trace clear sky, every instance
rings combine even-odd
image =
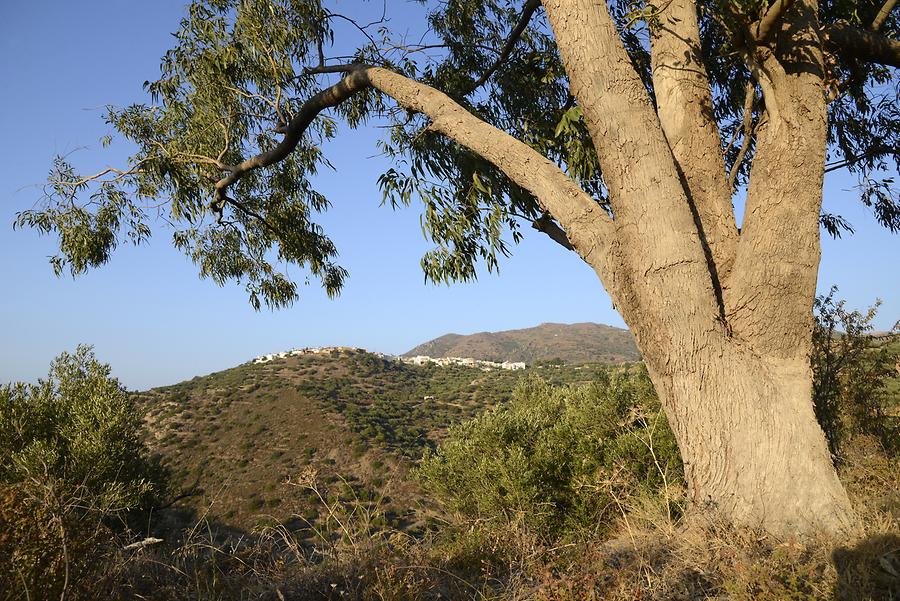
[[[624,326],[592,271],[578,259],[531,229],[497,276],[484,273],[476,283],[448,287],[425,284],[418,260],[429,247],[420,230],[418,207],[396,212],[381,206],[376,180],[387,164],[375,155],[375,130],[347,132],[326,150],[337,171],[321,173],[316,185],[335,205],[320,221],[337,244],[350,277],[341,297],[330,301],[315,283],[301,289],[301,300],[292,307],[275,312],[252,310],[240,285],[221,288],[197,277],[194,265],[171,247],[169,232],[158,230],[147,247],[121,247],[107,266],[76,279],[54,277],[47,262],[56,242],[30,231],[12,231],[15,212],[34,206],[53,156],[68,153],[81,172],[122,163],[129,149],[121,144],[101,150],[98,139],[109,131],[102,118],[102,107],[146,100],[140,84],[159,75],[159,58],[170,45],[185,4],[180,0],[140,3],[123,0],[34,0],[0,4],[0,134],[0,283],[0,381],[33,380],[45,374],[51,358],[82,343],[94,344],[97,354],[128,387],[140,389],[170,383],[238,364],[257,355],[301,346],[350,345],[393,353],[405,352],[418,343],[449,332],[466,333],[534,326],[543,322],[596,322]],[[863,308],[879,297],[884,300],[877,326],[887,330],[900,316],[900,239],[877,226],[868,211],[858,205],[850,178],[836,173],[826,181],[826,209],[846,215],[858,232],[837,242],[823,237],[820,291],[836,284],[851,306]]]

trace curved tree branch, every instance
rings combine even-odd
[[[744,104],[742,125],[743,137],[742,143],[737,156],[728,177],[728,182],[729,190],[733,190],[741,165],[750,145],[753,133],[753,117],[752,112],[756,89],[755,84],[752,80],[748,82],[747,87]]]
[[[230,201],[227,190],[249,171],[265,167],[281,161],[294,150],[311,122],[321,111],[336,106],[367,87],[373,87],[391,97],[403,108],[426,115],[431,121],[431,129],[446,136],[479,155],[500,169],[515,183],[535,196],[541,208],[552,216],[564,230],[563,237],[586,262],[599,271],[611,273],[610,246],[615,236],[612,220],[603,208],[571,179],[554,163],[524,143],[476,117],[440,91],[387,69],[362,65],[345,65],[314,68],[309,72],[328,72],[343,71],[347,74],[336,84],[316,94],[303,104],[288,124],[283,128],[284,138],[276,147],[226,169],[228,174],[215,184],[216,202],[221,206]],[[554,231],[551,236],[555,241],[559,233]],[[550,227],[538,229],[549,234]]]
[[[247,172],[274,164],[284,159],[295,149],[303,134],[314,119],[321,111],[339,104],[370,85],[364,69],[354,68],[336,84],[318,93],[304,103],[286,126],[280,130],[285,136],[276,147],[266,152],[259,154],[236,165],[225,167],[228,175],[219,180],[215,186],[217,202],[221,208],[226,201],[228,188],[233,185]]]
[[[879,31],[889,16],[896,4],[896,0],[886,0],[873,20],[870,27],[872,31]]]
[[[753,30],[756,43],[765,43],[775,30],[781,21],[785,13],[790,7],[794,0],[776,0],[766,12],[755,27],[751,29]]]

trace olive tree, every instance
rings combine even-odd
[[[159,211],[175,227],[174,244],[194,260],[204,278],[245,281],[252,305],[282,306],[296,299],[296,285],[275,267],[278,262],[298,263],[335,295],[346,278],[334,244],[314,219],[330,202],[313,187],[316,170],[329,165],[322,143],[344,130],[374,123],[387,127],[379,148],[393,163],[378,182],[388,204],[423,203],[423,228],[435,247],[421,259],[425,275],[435,281],[470,280],[481,263],[492,271],[529,224],[593,268],[634,334],[684,457],[686,483],[696,504],[713,505],[735,522],[757,524],[775,532],[835,531],[848,523],[850,508],[813,410],[810,357],[821,226],[836,236],[851,227],[841,216],[822,213],[824,173],[843,168],[859,176],[861,197],[884,226],[899,228],[900,210],[889,173],[898,160],[897,68],[900,58],[895,0],[455,0],[378,5],[374,22],[321,0],[193,0],[155,81],[145,83],[153,102],[108,110],[108,123],[139,148],[128,164],[86,177],[61,158],[50,172],[45,205],[19,214],[17,224],[59,235],[60,254],[52,260],[55,271],[77,273],[105,262],[121,239],[140,243],[150,235],[150,211]],[[421,15],[421,28],[393,25],[391,11]],[[738,191],[747,193],[744,214],[738,220],[732,204]]]

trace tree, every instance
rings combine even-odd
[[[167,491],[165,470],[150,453],[142,439],[142,421],[127,391],[110,374],[110,367],[97,361],[90,347],[80,345],[74,354],[63,353],[52,362],[48,378],[35,384],[15,383],[0,386],[0,558],[0,589],[3,599],[24,598],[65,598],[102,580],[106,557],[121,544],[117,534],[161,500]]]
[[[898,377],[897,365],[900,355],[892,342],[900,332],[900,321],[887,334],[875,335],[872,323],[880,305],[879,300],[865,312],[847,310],[845,301],[835,299],[836,287],[832,287],[828,294],[817,297],[814,304],[815,324],[811,362],[813,370],[813,399],[817,418],[825,433],[832,455],[837,463],[845,458],[847,442],[857,435],[870,435],[879,440],[887,452],[896,452],[900,439],[900,428],[889,419],[891,400],[890,386]]]
[[[520,381],[508,403],[500,404],[475,418],[453,426],[436,450],[426,452],[416,475],[426,491],[454,513],[486,523],[497,522],[515,523],[533,530],[540,537],[548,539],[585,529],[594,532],[606,530],[621,517],[620,508],[640,498],[660,501],[670,513],[677,505],[670,495],[668,483],[681,476],[681,462],[675,442],[646,373],[642,370],[600,372],[590,385],[553,386],[536,375]]]
[[[106,261],[123,235],[138,244],[149,236],[148,206],[167,208],[165,218],[176,227],[173,242],[197,263],[202,277],[245,281],[252,305],[282,306],[296,299],[296,285],[274,268],[273,261],[300,263],[334,295],[347,274],[336,262],[337,249],[313,218],[329,205],[309,178],[328,163],[319,144],[339,134],[338,119],[353,128],[374,120],[389,126],[380,148],[395,164],[379,180],[385,201],[396,205],[422,199],[424,230],[436,247],[421,260],[427,278],[437,281],[473,279],[480,261],[492,271],[528,222],[592,266],[635,336],[683,454],[687,484],[695,504],[712,504],[736,522],[761,525],[773,532],[837,531],[849,521],[849,502],[833,468],[811,401],[810,354],[821,223],[834,236],[852,227],[840,216],[821,213],[824,172],[844,168],[860,176],[861,198],[891,231],[900,227],[900,204],[887,169],[898,161],[898,91],[894,69],[900,61],[894,0],[669,0],[662,2],[563,0],[453,0],[423,4],[422,38],[392,30],[386,13],[369,24],[334,11],[318,0],[194,0],[162,63],[162,77],[145,85],[154,102],[109,110],[107,120],[139,148],[128,165],[85,177],[60,157],[49,175],[46,206],[20,213],[16,224],[58,234],[61,250],[52,267],[76,274]],[[746,209],[739,229],[731,200],[746,185]]]

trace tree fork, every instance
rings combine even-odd
[[[572,86],[593,139],[609,191],[620,243],[626,245],[634,293],[616,304],[636,338],[686,460],[690,487],[698,504],[711,502],[733,521],[762,527],[779,534],[841,530],[849,522],[849,503],[832,464],[812,407],[808,349],[811,315],[803,315],[791,341],[807,343],[786,362],[765,339],[766,332],[752,330],[759,320],[780,318],[780,302],[773,289],[782,281],[776,272],[780,259],[744,256],[745,263],[758,268],[756,292],[766,299],[754,308],[740,333],[718,313],[712,275],[701,251],[702,242],[662,124],[632,66],[605,6],[589,1],[545,0],[545,6]],[[739,253],[729,281],[744,287],[749,268],[741,266]],[[803,289],[815,278],[815,262],[794,275]],[[818,237],[804,239],[798,269],[808,256],[806,245],[818,242]],[[818,211],[802,215],[804,232],[810,219],[818,221]],[[786,299],[787,304],[809,301],[808,314],[812,298]],[[795,490],[796,482],[810,485],[807,490]],[[779,215],[783,226],[790,222],[788,215]],[[579,43],[590,36],[594,44]]]

